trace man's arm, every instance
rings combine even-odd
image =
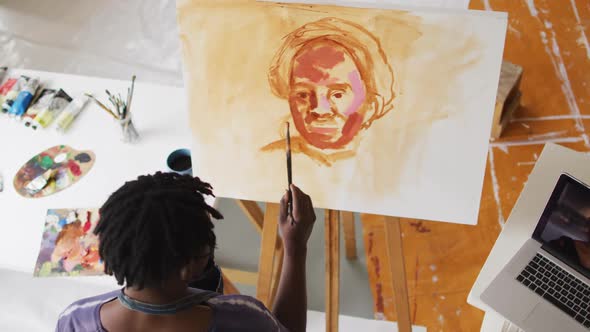
[[[306,327],[307,301],[306,290],[306,258],[305,253],[298,257],[289,256],[285,251],[279,286],[273,308],[273,313],[278,320],[290,331],[294,332],[305,331]]]
[[[307,242],[311,234],[316,217],[310,197],[293,185],[291,189],[293,198],[293,212],[294,224],[287,212],[288,198],[286,193],[281,200],[279,226],[284,248],[284,257],[280,280],[273,310],[275,317],[287,328],[293,332],[302,332],[306,330],[307,299],[306,278],[306,266]]]

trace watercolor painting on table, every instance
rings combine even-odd
[[[286,122],[292,126],[293,180],[322,208],[472,224],[476,223],[485,166],[492,117],[501,64],[507,19],[505,14],[472,11],[393,10],[317,5],[290,4],[250,1],[179,0],[177,4],[177,16],[182,46],[185,79],[193,136],[193,164],[199,165],[198,175],[213,184],[218,196],[273,202],[278,201],[286,187]]]
[[[104,266],[99,257],[98,248],[98,237],[92,233],[99,219],[98,209],[49,209],[45,218],[45,223],[40,250],[33,276],[43,277],[52,276],[75,276],[98,275],[104,274]]]
[[[14,178],[14,186],[16,190],[21,196],[29,198],[38,198],[48,196],[63,190],[69,187],[78,181],[88,173],[93,166],[96,158],[93,152],[89,151],[78,151],[66,145],[58,145],[45,150],[36,155],[28,161],[20,168]]]

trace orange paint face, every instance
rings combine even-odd
[[[358,133],[365,118],[367,93],[361,74],[354,61],[345,48],[334,42],[328,41],[317,41],[304,46],[294,59],[290,84],[289,104],[294,123],[298,131],[307,142],[320,149],[338,149],[349,143]]]

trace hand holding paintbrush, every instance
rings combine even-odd
[[[305,257],[307,243],[312,231],[316,218],[313,205],[311,198],[297,187],[294,183],[288,187],[292,197],[290,199],[287,191],[283,196],[280,203],[279,222],[279,228],[285,250],[285,254],[292,257]],[[290,216],[288,210],[291,209]],[[293,222],[296,218],[297,222]]]

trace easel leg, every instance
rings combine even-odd
[[[246,215],[248,219],[256,229],[261,233],[263,226],[264,215],[262,211],[258,205],[255,201],[243,200],[236,200],[237,204],[243,211]]]
[[[240,294],[239,290],[237,288],[229,278],[224,274],[222,274],[224,290],[224,295],[239,294]]]
[[[277,292],[281,274],[283,262],[283,251],[282,242],[278,242],[279,246],[275,254],[275,260],[272,279],[271,294],[269,304],[269,309],[274,304],[274,300]]]
[[[384,226],[387,243],[387,251],[393,284],[395,304],[398,320],[398,331],[403,332],[411,332],[411,323],[406,276],[401,233],[400,218],[392,217],[384,217]]]
[[[279,204],[267,203],[264,218],[264,223],[262,229],[262,234],[260,255],[259,262],[258,278],[256,294],[256,298],[269,307],[271,306],[271,295],[273,275],[273,268],[275,259],[278,236],[278,226]]]
[[[339,304],[339,288],[340,256],[339,236],[340,228],[338,211],[329,210],[325,210],[325,243],[326,277],[326,331],[331,332],[338,332]]]
[[[264,214],[262,210],[255,201],[243,200],[236,200],[236,202],[245,214],[248,219],[259,233],[262,233],[264,222]],[[276,250],[281,250],[281,241],[277,232],[277,241]]]
[[[349,212],[341,211],[340,216],[342,220],[343,232],[344,236],[346,257],[348,260],[352,260],[357,259],[356,239],[355,234],[355,221],[353,212]]]

